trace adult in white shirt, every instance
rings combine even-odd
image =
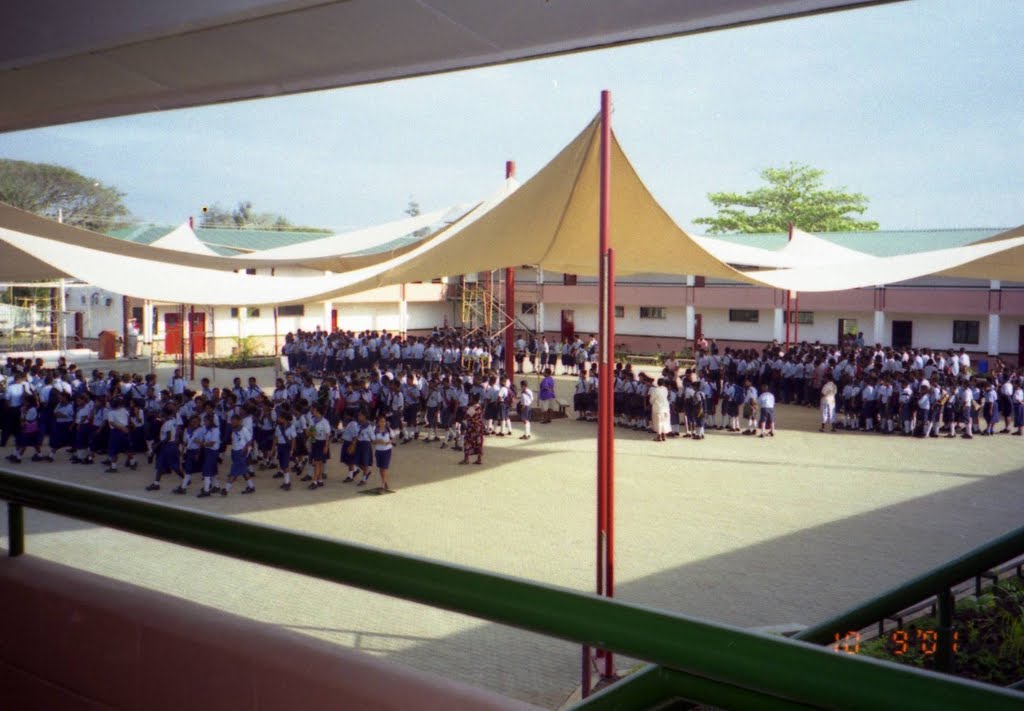
[[[137,359],[138,342],[139,332],[138,326],[136,321],[133,319],[128,322],[126,349],[128,359]]]
[[[666,436],[671,430],[670,414],[668,392],[664,379],[659,379],[656,386],[651,388],[648,394],[648,399],[651,405],[652,425],[655,435],[654,441],[662,442],[666,441]]]
[[[820,431],[824,433],[826,424],[831,424],[831,431],[835,432],[835,415],[836,397],[838,389],[831,375],[827,375],[826,380],[821,389],[820,409],[821,411],[821,424]]]

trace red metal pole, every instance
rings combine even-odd
[[[511,379],[515,373],[514,343],[515,307],[515,267],[506,267],[505,272],[505,333],[504,337],[505,371]],[[507,180],[515,176],[515,161],[506,161],[505,172]]]
[[[785,344],[787,351],[790,343],[790,300],[791,292],[787,290],[785,300]]]
[[[195,380],[195,343],[194,339],[195,331],[195,309],[194,305],[190,305],[189,322],[189,327],[188,331],[189,341],[190,371],[190,380]]]
[[[608,368],[607,386],[601,390],[603,401],[600,408],[607,414],[606,435],[604,444],[605,452],[605,499],[606,536],[605,555],[605,593],[608,598],[614,597],[614,440],[613,409],[614,405],[613,378],[615,343],[615,324],[614,320],[615,290],[614,250],[609,248],[606,253],[605,273],[607,300],[607,320],[605,337],[608,343],[608,363],[601,368]],[[604,678],[610,679],[615,677],[613,656],[610,651],[605,654],[605,663]]]
[[[613,412],[609,405],[613,391],[612,375],[614,356],[614,346],[611,340],[614,336],[612,300],[614,296],[609,269],[610,225],[611,147],[611,107],[610,92],[605,90],[601,94],[600,174],[599,233],[599,317],[598,436],[598,490],[597,595],[607,595],[608,533],[610,457],[613,447]],[[606,670],[613,664],[610,653],[605,652]]]

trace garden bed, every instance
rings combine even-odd
[[[968,597],[957,601],[953,621],[954,637],[953,674],[975,680],[1001,686],[1008,686],[1024,679],[1024,582],[1016,578],[1001,582],[979,597]],[[883,637],[861,643],[859,651],[862,655],[935,671],[937,655],[937,619],[929,616],[920,618],[900,629],[890,631]]]

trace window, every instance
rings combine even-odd
[[[563,274],[563,285],[571,286],[575,286],[577,283],[577,275],[573,274]]]
[[[521,315],[535,315],[537,311],[537,307],[536,303],[521,303]]]
[[[980,321],[953,320],[953,342],[959,344],[979,344]]]
[[[247,318],[260,318],[260,308],[255,308],[249,307],[246,314]],[[240,309],[236,307],[232,307],[230,310],[230,318],[239,318]]]
[[[278,316],[304,316],[304,304],[299,304],[297,305],[287,305],[278,307]]]
[[[615,318],[624,318],[624,306],[614,306],[614,314]]]
[[[256,272],[257,273],[255,268],[247,268],[244,272],[248,275],[256,275]]]
[[[790,311],[790,323],[797,323],[800,325],[814,325],[814,313],[807,311]]]
[[[741,309],[729,309],[729,322],[756,323],[759,321],[759,310]]]
[[[666,319],[666,311],[665,307],[640,306],[640,319],[658,319],[662,320]]]

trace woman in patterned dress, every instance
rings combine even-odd
[[[465,423],[466,431],[464,445],[464,457],[459,464],[468,464],[470,455],[475,454],[477,458],[474,463],[478,465],[482,463],[484,436],[484,424],[478,395],[471,395],[470,402],[465,414]]]

